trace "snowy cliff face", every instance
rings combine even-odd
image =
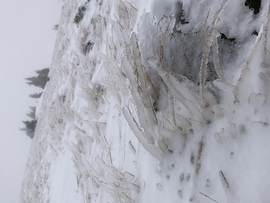
[[[146,1],[140,0],[101,0],[79,1],[65,0],[63,7],[50,74],[50,78],[40,104],[39,118],[22,189],[22,202],[49,202],[53,203],[80,202],[192,202],[204,203],[215,202],[224,203],[268,202],[270,198],[269,190],[270,180],[268,173],[270,169],[270,135],[269,131],[270,113],[269,102],[270,96],[268,88],[270,84],[269,23],[270,4],[268,0],[262,0],[260,12],[256,14],[246,5],[244,0],[234,1],[187,0],[166,2],[159,0]]]

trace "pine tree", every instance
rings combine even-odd
[[[28,95],[32,98],[37,99],[41,97],[42,93],[41,91],[40,93],[36,93]]]
[[[43,90],[46,84],[49,79],[48,76],[49,70],[48,68],[44,68],[46,69],[38,70],[36,72],[38,75],[34,77],[32,77],[26,78],[27,82],[27,84],[36,86],[42,88]]]
[[[27,114],[27,116],[34,120],[36,119],[35,113],[36,111],[36,107],[30,107],[31,110],[30,113]]]
[[[26,132],[27,136],[30,136],[28,137],[32,138],[34,137],[35,127],[36,129],[37,120],[33,120],[29,121],[23,121],[23,122],[25,126],[26,127],[21,129],[21,130]]]

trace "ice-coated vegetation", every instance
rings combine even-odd
[[[77,1],[65,0],[63,7],[49,81],[46,86],[39,110],[39,118],[22,190],[22,202],[154,202],[190,202],[207,203],[211,202],[226,203],[267,202],[270,198],[268,190],[270,183],[268,176],[270,165],[269,103],[270,95],[268,89],[270,79],[269,64],[269,25],[270,1],[262,0],[259,9],[252,6],[252,1],[173,0],[169,1],[154,0],[150,1],[105,0]],[[79,23],[74,23],[77,13],[82,6],[86,7]]]

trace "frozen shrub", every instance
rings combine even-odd
[[[78,9],[77,13],[74,19],[74,23],[76,23],[78,25],[81,20],[83,19],[86,9],[86,7],[84,6],[80,6]]]
[[[94,43],[90,41],[89,41],[84,45],[83,52],[85,55],[91,51],[94,45]]]

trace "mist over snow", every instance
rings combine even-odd
[[[173,0],[169,1],[153,0],[148,2],[131,0],[64,0],[49,78],[39,103],[38,121],[22,188],[21,202],[50,202],[54,203],[95,202],[147,202],[170,202],[227,203],[268,202],[270,198],[269,188],[270,180],[268,173],[270,169],[270,135],[269,131],[270,113],[269,102],[270,96],[268,88],[270,84],[269,42],[270,32],[269,22],[270,4],[269,0],[263,0],[255,5],[250,1]]]

